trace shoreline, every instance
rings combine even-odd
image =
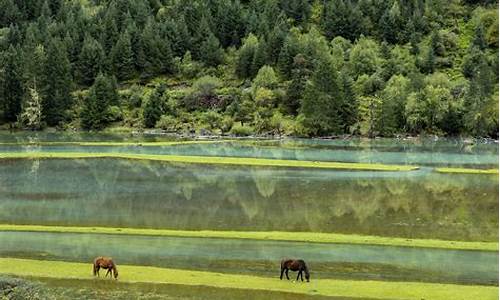
[[[423,134],[417,135],[401,134],[390,137],[382,136],[371,137],[359,135],[349,135],[345,134],[341,135],[317,136],[310,137],[306,136],[277,135],[265,134],[255,134],[246,136],[242,136],[227,134],[206,134],[177,132],[173,132],[157,129],[151,129],[143,130],[135,128],[117,128],[123,130],[114,130],[115,128],[111,127],[100,131],[71,130],[60,130],[53,128],[48,128],[38,131],[18,129],[10,130],[4,128],[0,129],[0,133],[9,133],[14,135],[19,133],[48,134],[78,134],[115,135],[120,136],[120,135],[152,137],[164,137],[180,139],[211,140],[229,139],[233,140],[244,140],[248,139],[255,140],[302,140],[360,140],[373,141],[385,139],[393,139],[403,141],[414,141],[433,140],[431,141],[450,140],[461,141],[465,144],[475,144],[479,143],[488,144],[499,144],[499,139],[495,139],[487,137],[457,136],[440,136],[432,134]]]

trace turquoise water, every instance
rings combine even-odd
[[[463,166],[492,167],[498,164],[498,154],[471,154],[436,152],[396,152],[388,151],[329,149],[285,149],[277,147],[262,148],[257,146],[247,146],[236,143],[215,143],[213,144],[198,144],[167,146],[122,146],[118,147],[106,146],[25,146],[21,147],[15,146],[0,146],[0,152],[106,152],[146,154],[180,155],[205,156],[243,157],[300,160],[378,163],[441,166]]]
[[[86,262],[91,262],[94,257],[100,255],[111,255],[117,263],[166,267],[189,268],[196,266],[203,269],[218,265],[218,271],[240,274],[241,270],[234,269],[234,262],[243,267],[254,266],[256,272],[279,276],[279,261],[284,257],[300,257],[307,261],[314,277],[320,278],[341,276],[334,270],[324,270],[323,265],[344,263],[391,268],[392,274],[386,276],[393,280],[406,280],[408,270],[417,274],[434,274],[453,282],[491,284],[498,282],[498,254],[494,252],[450,250],[339,244],[309,244],[305,243],[226,239],[158,237],[89,234],[12,232],[0,232],[0,255],[28,257]],[[375,274],[358,271],[357,277],[372,278]]]
[[[347,140],[295,139],[273,140],[256,140],[244,139],[228,142],[219,142],[211,144],[192,144],[169,146],[123,146],[118,147],[108,146],[89,146],[81,147],[73,145],[0,145],[0,152],[113,152],[150,154],[189,155],[212,156],[247,157],[279,159],[308,160],[400,164],[412,164],[428,166],[461,166],[483,168],[494,167],[498,166],[498,143],[491,141],[486,142],[481,140],[464,142],[458,139],[383,139],[367,140],[356,138]],[[124,141],[132,142],[177,141],[181,140],[173,137],[149,135],[122,135],[78,133],[29,133],[11,134],[4,132],[0,132],[0,143],[72,142],[83,141],[117,142]]]

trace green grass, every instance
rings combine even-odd
[[[290,241],[320,243],[333,243],[374,245],[431,248],[494,251],[498,251],[498,242],[476,242],[454,241],[427,239],[411,239],[403,238],[329,233],[301,232],[286,232],[272,231],[268,232],[250,231],[220,231],[204,230],[200,231],[156,229],[123,228],[101,227],[83,227],[61,226],[21,225],[16,225],[0,224],[0,231],[18,231],[41,232],[78,233],[113,234],[135,235],[158,236],[183,237],[210,238],[247,239],[261,240]]]
[[[286,281],[281,281],[276,277],[270,278],[245,275],[234,275],[210,272],[182,270],[140,266],[118,265],[120,282],[160,283],[225,288],[289,292],[301,294],[331,296],[383,299],[416,300],[424,299],[443,300],[498,299],[498,287],[481,286],[408,282],[367,281],[324,279],[315,279],[313,269],[310,283]],[[47,261],[5,258],[0,258],[0,273],[21,276],[32,276],[50,278],[71,278],[92,280],[91,264],[56,261]]]
[[[498,175],[499,173],[498,169],[477,169],[457,168],[435,168],[436,172],[442,173],[446,173],[467,174],[494,174]]]
[[[378,164],[360,163],[329,162],[290,160],[250,158],[234,157],[185,156],[171,155],[127,154],[129,153],[80,153],[76,152],[72,153],[30,152],[15,152],[11,153],[0,153],[0,159],[79,159],[102,158],[132,159],[141,160],[160,161],[178,163],[213,164],[222,165],[234,165],[255,166],[278,167],[313,168],[332,169],[363,170],[382,171],[409,171],[419,169],[415,166],[389,165]]]

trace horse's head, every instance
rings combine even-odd
[[[118,276],[118,272],[116,267],[114,267],[113,270],[114,277],[116,280]]]
[[[310,274],[307,272],[306,271],[305,277],[307,282],[311,281],[310,280]]]
[[[306,281],[309,282],[310,280],[310,274],[307,266],[304,264],[304,269]]]

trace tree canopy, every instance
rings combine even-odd
[[[395,0],[336,0],[326,1],[304,0],[222,0],[212,1],[165,0],[143,1],[124,0],[58,1],[39,0],[21,1],[1,1],[0,20],[0,126],[80,128],[98,130],[114,124],[143,128],[159,127],[192,132],[283,134],[314,136],[350,134],[372,136],[391,136],[403,134],[467,135],[498,137],[498,5],[497,1]]]

